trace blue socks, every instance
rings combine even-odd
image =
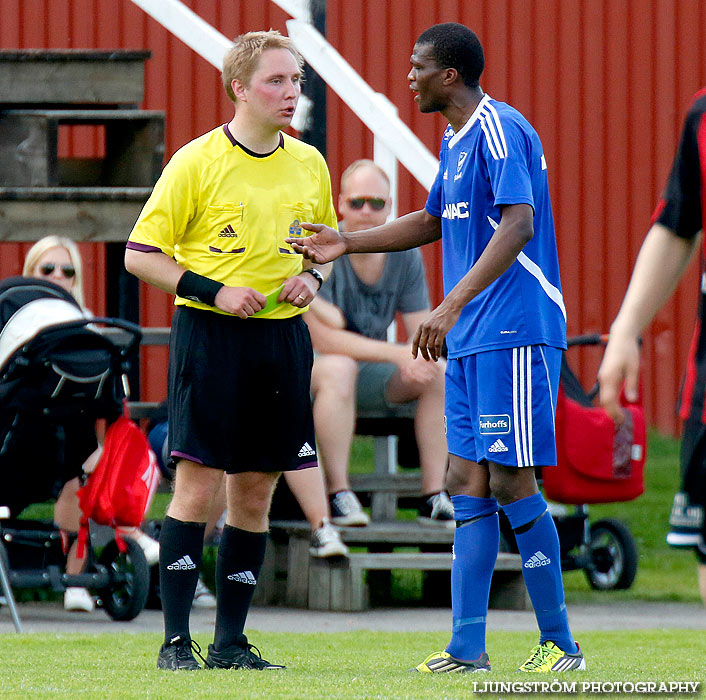
[[[451,572],[451,587],[453,626],[452,637],[445,651],[460,661],[476,661],[486,649],[485,644],[486,620],[491,580],[499,545],[498,503],[494,498],[480,498],[462,495],[451,496],[457,526],[454,538],[454,556]]]
[[[515,534],[523,565],[524,580],[534,608],[540,632],[540,642],[551,640],[567,653],[576,653],[577,649],[569,628],[568,616],[565,605],[558,534],[553,520],[547,509],[547,505],[542,495],[538,493],[503,506],[504,511]]]

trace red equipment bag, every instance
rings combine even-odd
[[[560,382],[557,405],[556,422],[557,466],[542,470],[542,479],[545,495],[553,501],[570,504],[583,504],[630,501],[644,492],[644,465],[646,457],[646,428],[643,408],[640,403],[628,404],[621,395],[621,402],[625,411],[625,422],[618,427],[604,408],[585,405],[567,395],[564,387]]]
[[[113,527],[135,527],[142,523],[150,500],[159,479],[159,470],[155,454],[150,448],[147,438],[133,421],[124,414],[108,427],[101,455],[95,469],[90,473],[84,486],[79,489],[78,494],[82,514],[78,542],[77,556],[81,559],[88,534],[88,519],[98,524]],[[116,531],[116,539],[120,551],[124,552],[127,548],[120,534]]]

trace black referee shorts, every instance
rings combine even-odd
[[[313,354],[308,328],[300,317],[282,320],[245,319],[182,306],[174,313],[170,343],[168,387],[169,441],[173,462],[183,458],[231,473],[288,471],[317,465],[313,420],[310,396],[310,383]]]

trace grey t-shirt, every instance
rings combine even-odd
[[[351,266],[349,256],[345,255],[335,261],[331,275],[321,288],[320,296],[337,306],[345,316],[348,330],[379,340],[386,340],[387,328],[394,319],[396,312],[408,313],[426,309],[430,304],[422,257],[418,248],[405,251],[387,253],[383,273],[376,284],[368,285],[360,280]]]

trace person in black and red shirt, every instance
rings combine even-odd
[[[628,289],[619,312],[611,327],[610,338],[599,373],[601,403],[619,424],[624,418],[617,399],[624,379],[626,399],[633,400],[637,397],[639,362],[638,337],[672,293],[701,241],[706,200],[706,87],[695,95],[684,124],[678,148],[664,194],[652,216],[652,225],[639,253]],[[701,277],[701,294],[698,314],[679,403],[679,415],[685,421],[681,452],[681,488],[675,496],[669,522],[671,529],[666,540],[673,546],[694,547],[699,561],[699,584],[702,597],[706,604],[706,527],[704,516],[706,501],[706,327],[704,320],[706,297],[706,272]]]

